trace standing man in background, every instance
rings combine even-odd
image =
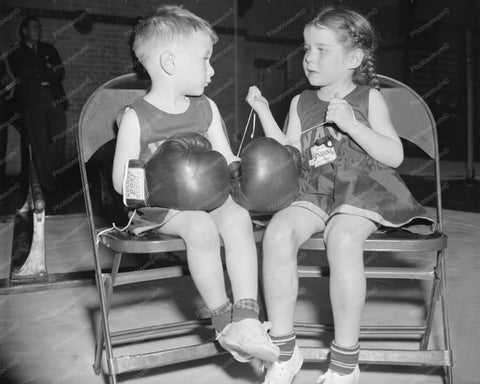
[[[41,23],[36,17],[28,16],[22,20],[19,31],[21,39],[19,46],[11,54],[9,59],[11,68],[18,82],[15,87],[14,96],[20,114],[24,132],[32,149],[32,153],[42,187],[45,192],[53,191],[59,184],[55,176],[55,171],[61,168],[65,161],[65,141],[66,119],[65,111],[68,104],[63,87],[61,83],[65,73],[61,58],[53,45],[40,41],[41,35]]]
[[[14,85],[14,78],[9,68],[7,59],[2,54],[0,50],[0,192],[6,187],[6,178],[7,146],[8,140],[9,112],[7,102],[11,95],[12,89]]]

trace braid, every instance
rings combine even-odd
[[[380,83],[377,74],[375,70],[373,57],[370,54],[369,57],[366,59],[365,66],[366,73],[368,77],[368,84],[374,88],[378,90],[380,90]]]
[[[378,79],[374,64],[374,58],[370,53],[366,52],[368,56],[364,57],[362,64],[357,68],[355,70],[353,74],[352,79],[356,84],[361,85],[368,85],[376,89],[380,90],[380,83]]]

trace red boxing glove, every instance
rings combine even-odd
[[[299,151],[295,147],[282,145],[273,138],[259,138],[254,140],[245,147],[241,154],[241,174],[240,181],[232,194],[235,201],[248,210],[253,213],[267,214],[276,212],[290,205],[300,193],[301,156]]]
[[[163,207],[181,210],[199,210],[210,211],[222,205],[230,195],[230,171],[223,155],[213,150],[209,141],[201,135],[195,132],[171,137],[160,146],[146,163],[139,160],[132,160],[128,162],[124,180],[123,191],[124,204],[132,208],[149,207]]]

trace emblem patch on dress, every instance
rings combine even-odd
[[[333,140],[329,137],[324,137],[324,138],[316,140],[314,145],[309,148],[310,154],[309,166],[316,168],[326,164],[330,163],[336,159],[337,155],[335,151]]]

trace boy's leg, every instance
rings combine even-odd
[[[218,324],[213,324],[220,333],[226,325],[230,323],[231,317],[231,305],[226,294],[222,263],[220,253],[220,240],[218,231],[213,220],[206,212],[198,211],[185,211],[177,214],[158,230],[162,233],[180,236],[185,241],[187,253],[187,259],[191,276],[202,298],[209,309],[213,314],[218,316]]]
[[[331,218],[325,230],[324,237],[330,269],[330,296],[334,320],[335,338],[331,345],[331,353],[329,371],[320,377],[320,382],[327,384],[341,383],[350,384],[358,383],[359,377],[358,363],[359,349],[358,343],[361,319],[366,295],[366,282],[363,261],[363,251],[365,240],[377,229],[377,225],[370,220],[363,217],[344,214],[337,214]]]
[[[224,242],[227,269],[231,283],[234,300],[232,323],[219,338],[220,343],[227,349],[236,349],[238,353],[233,355],[238,360],[244,362],[253,357],[272,362],[278,358],[279,351],[270,341],[264,327],[258,320],[259,310],[257,301],[258,289],[258,268],[256,247],[253,235],[253,229],[249,213],[230,198],[223,205],[210,213]]]
[[[258,287],[258,275],[257,252],[256,246],[253,235],[253,229],[249,213],[242,207],[235,203],[230,196],[223,205],[210,213],[223,240],[226,258],[226,265],[232,288],[234,302],[244,299],[257,299]]]
[[[321,218],[309,210],[299,207],[288,207],[274,215],[267,228],[263,242],[264,257],[263,264],[263,277],[267,310],[269,318],[273,325],[270,332],[273,342],[280,347],[280,359],[269,367],[263,384],[290,384],[302,366],[303,358],[297,345],[294,329],[294,314],[298,290],[297,255],[300,245],[316,232],[321,232],[325,227]]]

